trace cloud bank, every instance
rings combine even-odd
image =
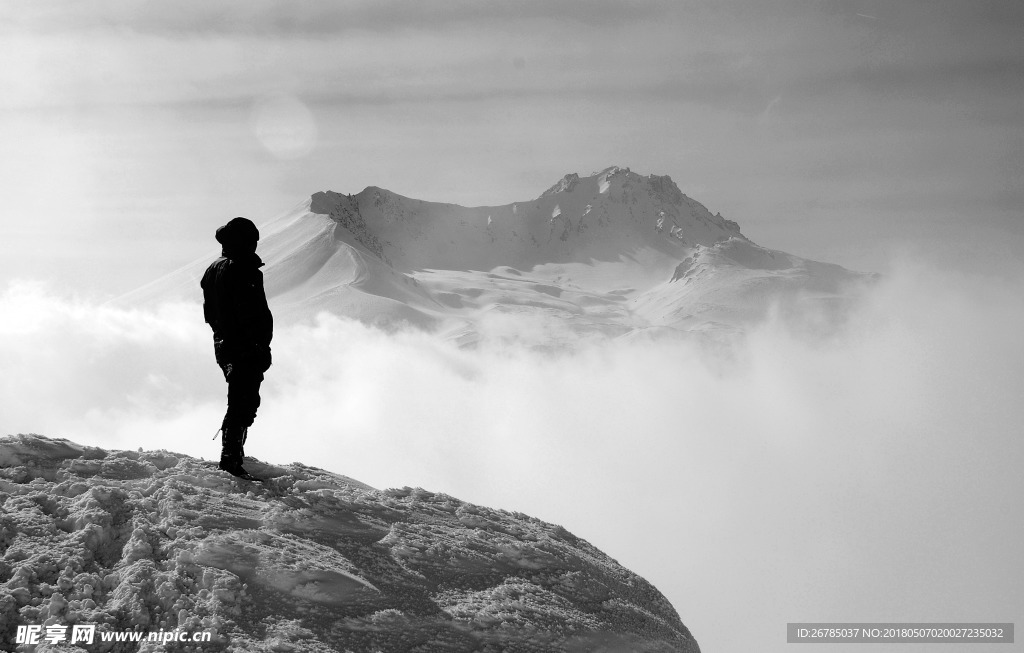
[[[722,355],[690,342],[602,341],[567,352],[543,352],[490,339],[477,351],[464,351],[423,332],[388,334],[327,315],[312,325],[280,327],[248,453],[264,460],[313,464],[380,487],[417,486],[560,523],[648,579],[666,594],[706,650],[783,650],[787,621],[1013,621],[1024,605],[1016,547],[1024,537],[1021,425],[1024,421],[1024,281],[965,276],[902,264],[866,298],[839,332],[813,338],[779,319],[762,324]],[[164,448],[215,459],[220,443],[210,441],[223,411],[224,386],[198,305],[168,305],[155,312],[126,311],[58,297],[32,284],[14,284],[0,298],[0,433],[33,432],[111,448]]]

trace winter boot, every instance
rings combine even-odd
[[[227,427],[222,430],[222,453],[219,468],[237,477],[247,480],[258,480],[247,472],[243,466],[243,444],[247,435],[245,428],[233,427]]]

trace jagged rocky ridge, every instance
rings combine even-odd
[[[696,643],[668,601],[651,585],[561,527],[520,514],[473,505],[442,494],[408,488],[379,491],[343,476],[297,463],[281,466],[252,461],[246,465],[269,482],[245,483],[215,469],[213,463],[166,451],[110,451],[35,435],[0,437],[0,648],[11,651],[17,625],[96,624],[103,631],[207,630],[214,636],[210,644],[93,644],[89,651],[128,650],[281,651],[699,651]]]

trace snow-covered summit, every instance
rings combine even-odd
[[[571,172],[535,199],[501,206],[467,207],[412,199],[372,185],[354,196],[325,190],[311,196],[309,213],[326,216],[345,229],[336,235],[363,249],[402,272],[430,269],[461,270],[488,270],[501,265],[523,270],[542,264],[596,260],[613,261],[639,248],[652,248],[671,256],[679,255],[683,246],[708,245],[733,237],[742,237],[738,225],[711,213],[702,205],[685,196],[668,176],[643,177],[624,168],[612,167],[586,178]]]
[[[748,253],[738,264],[773,255],[743,236],[738,225],[686,195],[668,175],[644,175],[614,165],[585,177],[570,172],[535,199],[496,206],[468,207],[413,199],[373,185],[356,194],[320,190],[287,215],[261,228],[259,252],[266,263],[265,280],[272,307],[283,316],[307,317],[326,311],[380,325],[407,324],[454,333],[461,340],[471,343],[481,317],[498,311],[558,318],[575,331],[617,336],[636,331],[678,332],[704,328],[711,321],[737,328],[764,315],[773,303],[809,291],[829,305],[862,275],[792,257],[790,268],[754,266],[740,274],[730,257],[711,257],[705,267],[729,262],[724,274],[691,275],[685,284],[675,284],[682,262],[730,243],[741,243]],[[165,298],[180,288],[195,296],[207,258],[136,294],[140,298]],[[828,287],[828,298],[818,289]]]
[[[540,197],[544,197],[564,192],[571,192],[579,181],[580,179],[579,174],[575,173],[571,173],[566,175],[557,183],[543,193],[542,193]]]
[[[217,470],[213,463],[166,451],[112,451],[35,435],[0,437],[0,574],[0,640],[9,651],[18,626],[94,624],[100,633],[170,631],[209,632],[214,640],[202,650],[247,651],[700,651],[671,605],[654,587],[563,528],[524,515],[473,505],[445,495],[412,488],[379,491],[352,479],[298,463],[282,466],[247,460],[247,467],[268,482],[246,483]]]

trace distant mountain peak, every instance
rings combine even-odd
[[[581,180],[579,173],[569,173],[541,194],[540,198],[552,196],[564,192],[572,192],[577,186]],[[599,171],[592,172],[590,176],[584,179],[598,179],[602,193],[607,190],[608,180],[620,174],[633,174],[628,167],[611,166]],[[634,176],[639,178],[639,174]]]
[[[580,181],[580,177],[578,173],[571,173],[565,175],[561,180],[545,191],[540,196],[541,198],[557,194],[563,192],[571,192]]]
[[[599,193],[606,193],[610,187],[610,180],[623,174],[627,179],[627,183],[646,182],[650,189],[652,196],[658,200],[668,204],[679,206],[683,204],[686,197],[675,182],[667,175],[651,175],[644,177],[631,171],[629,167],[611,166],[600,171],[595,172],[583,179],[597,179]],[[582,179],[578,173],[569,173],[541,194],[539,198],[549,197],[562,193],[572,193],[579,185]]]
[[[704,328],[707,324],[744,325],[764,316],[775,301],[798,301],[806,292],[836,306],[846,284],[864,277],[839,268],[762,249],[741,234],[739,225],[684,194],[669,175],[640,175],[625,167],[611,166],[588,176],[570,172],[536,198],[500,206],[469,207],[410,198],[374,185],[354,194],[321,191],[265,229],[260,246],[268,295],[274,303],[300,318],[326,311],[372,323],[450,329],[461,342],[472,342],[472,334],[485,315],[501,311],[561,317],[579,331],[616,335],[666,329],[678,332]],[[206,259],[161,286],[175,285],[195,294]]]
[[[610,177],[622,173],[631,173],[631,169],[629,167],[611,166],[600,171],[592,172],[591,177],[604,176]]]
[[[681,204],[686,196],[682,192],[669,175],[659,176],[651,174],[648,179],[652,191],[657,198],[662,201],[669,204],[677,205]]]

